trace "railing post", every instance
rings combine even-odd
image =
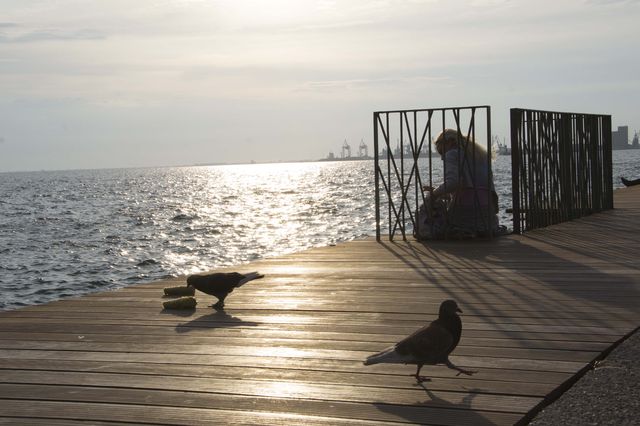
[[[603,171],[605,179],[605,187],[607,191],[605,197],[605,209],[614,209],[613,196],[613,182],[612,159],[612,143],[611,120],[611,115],[605,115],[602,119],[602,132],[603,144],[602,148],[603,152],[604,164]]]
[[[487,159],[488,165],[487,184],[487,188],[491,188],[491,183],[495,181],[493,180],[492,157],[492,147],[491,111],[490,105],[487,108],[487,127],[486,131],[487,147]],[[493,193],[490,189],[487,193],[487,201],[488,211],[487,224],[490,237],[494,237],[494,232],[492,224],[494,216],[499,212],[494,211],[493,202]],[[474,144],[476,142],[474,137]]]
[[[521,109],[511,108],[510,113],[511,141],[512,180],[512,201],[513,221],[514,233],[521,233],[521,226],[520,221],[521,217],[520,206],[520,147],[520,143],[519,132],[522,127],[522,120],[523,112]]]
[[[374,112],[373,115],[374,141],[374,163],[375,197],[375,209],[376,231],[376,240],[381,241],[380,222],[380,198],[379,193],[380,189],[379,180],[379,172],[380,172],[378,163],[379,159],[378,131],[378,113]]]

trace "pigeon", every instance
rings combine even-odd
[[[462,323],[458,313],[462,313],[457,304],[454,300],[446,300],[440,304],[439,317],[428,325],[418,330],[393,346],[366,358],[363,365],[371,365],[381,363],[392,363],[417,364],[417,370],[415,374],[416,382],[421,383],[430,379],[419,375],[421,368],[425,365],[445,364],[449,368],[458,371],[458,375],[462,374],[471,375],[476,372],[463,369],[453,364],[448,357],[460,341],[462,329]]]
[[[620,177],[621,181],[626,187],[633,186],[640,184],[640,179],[629,180],[623,177]]]
[[[243,285],[250,280],[261,278],[264,276],[256,272],[251,272],[246,274],[242,274],[235,272],[229,273],[214,273],[206,275],[192,275],[187,278],[187,286],[191,286],[200,291],[218,298],[218,302],[212,305],[213,309],[220,310],[224,308],[225,299],[234,289]]]

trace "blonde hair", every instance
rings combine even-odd
[[[465,153],[475,156],[476,160],[486,160],[488,155],[486,147],[478,143],[475,143],[472,138],[464,136],[461,132],[455,129],[447,128],[438,134],[434,142],[436,149],[439,144],[441,144],[452,141],[457,145],[459,149],[463,149]],[[492,157],[493,159],[493,152]]]

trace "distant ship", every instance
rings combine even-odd
[[[496,151],[498,155],[511,155],[511,147],[506,144],[506,141],[504,137],[502,142],[500,142],[500,140],[496,135],[494,138],[497,147]]]

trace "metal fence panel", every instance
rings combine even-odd
[[[492,153],[490,106],[470,106],[427,109],[381,111],[373,112],[376,221],[376,238],[380,241],[384,221],[386,221],[389,240],[400,234],[405,241],[416,227],[416,212],[421,204],[425,202],[425,195],[422,189],[423,185],[434,186],[435,180],[445,172],[439,155],[434,154],[433,138],[445,128],[455,129],[474,144],[484,140],[486,144],[486,151]],[[488,155],[489,180],[491,180],[491,155]]]
[[[514,108],[511,113],[512,183],[514,232],[519,233],[584,216],[596,212],[613,208],[612,159],[611,146],[611,116],[534,110]]]

